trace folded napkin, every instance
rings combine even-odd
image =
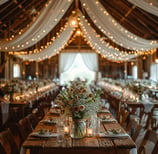
[[[57,133],[42,133],[42,134],[38,132],[34,132],[30,134],[30,136],[37,137],[47,137],[45,138],[50,137],[56,137],[57,135]]]
[[[114,138],[125,138],[129,137],[129,134],[125,133],[115,134],[110,133],[109,135],[106,131],[105,133],[100,133],[99,136],[101,137],[105,137],[109,138],[107,137]]]
[[[101,122],[116,122],[116,119],[101,119]]]
[[[151,112],[151,111],[155,104],[148,100],[144,100],[142,103],[144,107],[144,111],[147,113]]]
[[[53,120],[46,119],[44,120],[39,121],[46,124],[53,124],[53,125],[57,124],[57,121]]]

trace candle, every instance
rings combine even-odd
[[[69,133],[69,126],[64,126],[64,133],[67,134]]]
[[[88,136],[92,136],[93,135],[93,131],[92,128],[88,128],[87,130],[87,134]]]

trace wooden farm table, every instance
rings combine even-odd
[[[23,144],[23,149],[24,151],[29,150],[31,154],[62,154],[66,153],[73,154],[85,154],[89,153],[94,154],[107,154],[105,153],[112,154],[137,154],[136,146],[132,139],[128,136],[124,137],[101,137],[97,135],[90,137],[85,137],[82,139],[74,139],[69,136],[70,135],[65,135],[65,138],[63,143],[59,144],[57,141],[56,137],[44,138],[36,137],[32,137],[30,134],[29,136]],[[125,132],[123,128],[121,127],[117,121],[112,121],[114,122],[101,122],[100,128],[100,132],[104,132],[110,129],[119,129],[123,132]],[[52,131],[52,132],[56,132],[56,125],[50,125],[40,122],[37,126],[33,132],[36,132],[40,130],[38,129],[48,129]],[[44,118],[45,119],[52,119],[59,118],[59,116],[48,113]],[[109,117],[109,116],[113,117],[112,116],[110,112],[104,112],[102,113],[98,113],[98,116],[105,115]]]

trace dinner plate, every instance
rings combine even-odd
[[[44,138],[52,137],[56,137],[57,135],[57,133],[45,133],[33,132],[33,134],[32,132],[30,136],[39,137],[46,137]]]

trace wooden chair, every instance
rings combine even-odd
[[[139,148],[138,149],[138,154],[142,154],[143,151],[143,154],[149,154],[145,152],[147,151],[146,147],[145,147],[148,141],[152,142],[154,144],[154,148],[152,149],[151,154],[157,154],[158,150],[158,135],[155,131],[151,130],[147,130],[147,131],[141,143]]]
[[[0,149],[2,152],[3,154],[5,151],[5,154],[18,154],[19,152],[18,148],[17,147],[13,136],[10,130],[11,129],[6,129],[8,130],[3,130],[5,131],[0,132],[0,145],[1,145]]]
[[[139,136],[141,131],[143,128],[136,119],[130,119],[130,120],[126,129],[126,130],[129,134],[133,140],[135,142],[138,137]]]
[[[2,144],[0,142],[0,154],[6,154],[5,150]]]
[[[35,128],[39,121],[37,115],[33,113],[29,114],[25,117],[28,119],[31,124],[33,128]]]
[[[19,128],[22,139],[23,142],[27,137],[33,130],[33,128],[29,120],[25,117],[23,119],[19,120],[18,125],[19,123]]]
[[[120,104],[118,114],[118,122],[122,125],[120,126],[126,127],[127,124],[129,119],[128,120],[129,116],[129,112],[126,106],[126,104],[120,101]]]
[[[20,133],[20,125],[18,123],[14,123],[10,125],[9,128],[13,136],[17,147],[19,151],[20,151],[23,140],[22,139],[22,135]]]
[[[151,128],[156,131],[158,130],[158,108],[155,108],[153,111],[151,122]]]

